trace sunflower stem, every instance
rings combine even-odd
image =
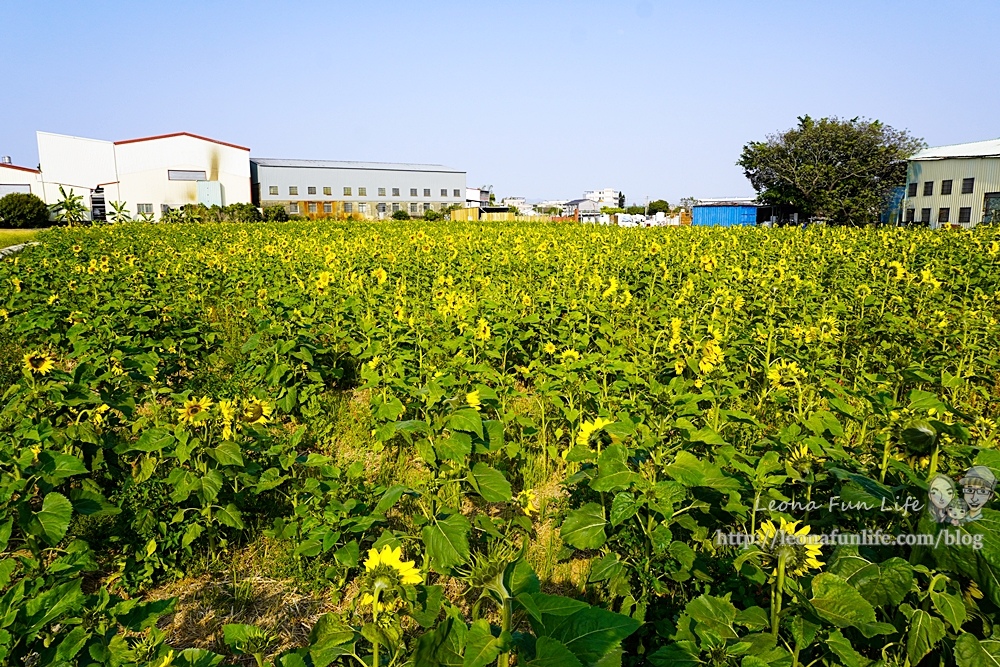
[[[779,627],[779,620],[781,608],[785,575],[786,555],[782,552],[778,558],[776,581],[772,585],[771,627],[773,636],[777,639]]]

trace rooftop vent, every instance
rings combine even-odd
[[[10,156],[0,156],[0,163],[5,164],[12,164],[12,161]]]

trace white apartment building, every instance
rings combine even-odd
[[[601,190],[592,190],[584,192],[584,198],[598,203],[600,207],[609,207],[614,208],[619,206],[621,192],[617,190],[609,188]]]

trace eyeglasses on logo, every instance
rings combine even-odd
[[[958,526],[982,518],[982,509],[993,496],[997,481],[996,477],[990,469],[984,466],[972,466],[958,481],[958,485],[950,478],[944,475],[937,475],[931,480],[928,491],[929,507],[932,518],[938,523]]]

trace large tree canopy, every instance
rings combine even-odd
[[[799,118],[798,126],[779,134],[769,135],[766,141],[745,144],[739,163],[763,203],[793,205],[804,215],[824,218],[833,223],[860,224],[874,221],[878,216],[891,189],[905,182],[907,158],[926,145],[921,139],[914,138],[906,130],[897,130],[876,120],[858,119],[844,120],[834,117],[817,120],[805,115]]]

